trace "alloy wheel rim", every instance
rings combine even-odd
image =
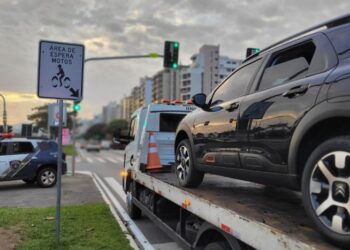
[[[41,177],[41,180],[44,185],[52,185],[50,184],[54,183],[55,179],[55,175],[53,171],[48,170],[44,172],[43,173]]]
[[[177,168],[178,178],[183,181],[184,180],[186,179],[188,174],[188,170],[190,166],[190,157],[188,149],[184,146],[180,146],[177,156],[177,160],[178,164]]]
[[[339,151],[335,151],[326,155],[319,160],[312,171],[309,186],[309,193],[312,207],[319,220],[329,229],[340,234],[350,234],[350,156],[350,152]]]

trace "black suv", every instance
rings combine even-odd
[[[27,183],[36,183],[42,187],[49,187],[54,186],[57,180],[57,166],[58,146],[56,142],[48,140],[20,138],[11,138],[9,139],[0,139],[0,181],[21,180]],[[65,160],[65,156],[63,153],[63,159],[62,174],[66,174],[67,166]]]
[[[177,159],[176,172],[180,185],[187,187],[196,187],[201,183],[205,172],[266,184],[301,190],[306,212],[324,235],[334,241],[346,246],[350,246],[350,23],[350,14],[313,27],[281,41],[246,59],[241,66],[225,79],[209,96],[198,94],[192,98],[194,104],[200,108],[186,116],[177,129],[175,146]]]

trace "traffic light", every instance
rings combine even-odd
[[[78,100],[74,101],[73,107],[73,111],[76,113],[81,110],[80,102],[81,101]]]
[[[179,47],[180,46],[179,42],[175,41],[165,41],[164,48],[164,57],[163,66],[166,68],[178,69],[178,65]]]
[[[246,53],[246,57],[248,57],[252,55],[260,52],[260,49],[258,48],[247,48]]]

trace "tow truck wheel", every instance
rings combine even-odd
[[[306,212],[322,233],[331,240],[341,246],[350,246],[350,136],[343,136],[327,140],[316,148],[310,156],[305,166],[302,178],[302,196]]]
[[[128,215],[129,215],[131,219],[138,219],[140,218],[142,213],[141,209],[136,206],[133,202],[132,199],[136,194],[136,188],[137,188],[134,182],[130,183],[129,191],[128,191],[126,196],[126,200]]]
[[[227,242],[223,241],[218,241],[210,243],[204,247],[204,250],[230,250],[231,248],[229,244]]]
[[[184,139],[178,144],[176,152],[176,174],[179,182],[181,186],[186,187],[195,187],[199,186],[202,182],[204,175],[204,173],[199,171],[194,168],[194,164],[193,162],[194,160],[192,155],[192,151],[189,140],[188,139]]]

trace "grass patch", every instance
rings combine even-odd
[[[61,239],[59,247],[56,245],[55,236],[55,208],[0,208],[0,228],[8,228],[13,227],[20,228],[16,231],[20,234],[20,241],[15,248],[20,250],[29,249],[33,250],[40,249],[63,249],[75,249],[79,250],[88,249],[121,249],[126,250],[131,249],[129,242],[112,215],[107,205],[102,203],[92,204],[62,207],[61,212]]]
[[[74,150],[73,145],[63,145],[63,151],[66,155],[71,156],[73,155],[74,152],[77,157],[77,152],[78,151]]]

